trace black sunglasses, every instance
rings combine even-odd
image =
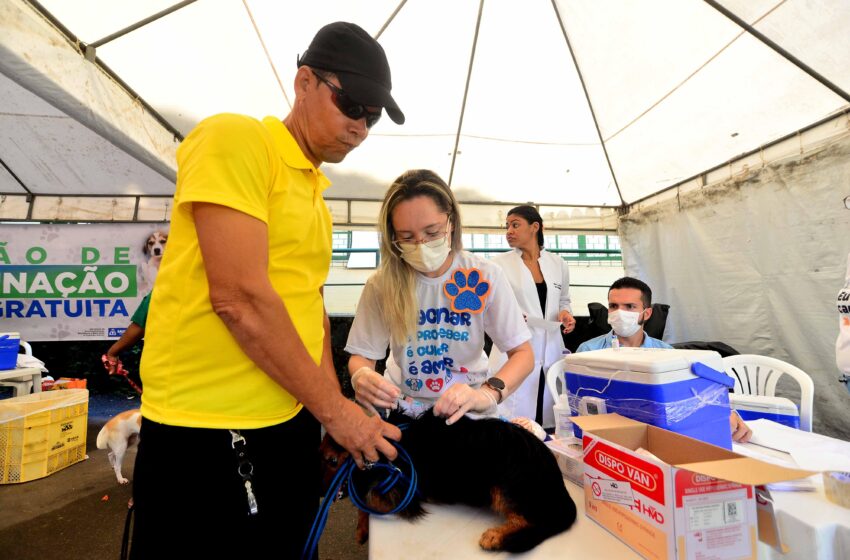
[[[381,109],[374,111],[369,111],[365,106],[354,101],[341,89],[325,78],[313,71],[313,74],[331,90],[333,103],[345,116],[353,120],[366,119],[366,125],[368,129],[376,124],[382,115]]]

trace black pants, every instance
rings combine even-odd
[[[256,558],[299,559],[319,504],[319,424],[305,408],[296,417],[285,423],[261,429],[243,430],[248,458],[253,465],[252,484],[258,507],[258,514],[250,517],[244,482],[237,472],[237,457],[229,430],[184,428],[166,425],[143,419],[134,476],[134,492],[135,514],[130,557],[134,559],[201,558]]]

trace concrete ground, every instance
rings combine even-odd
[[[25,483],[0,486],[0,558],[20,560],[68,560],[72,559],[113,560],[119,558],[128,501],[131,495],[131,485],[119,486],[105,452],[95,448],[96,436],[103,425],[111,416],[121,411],[139,406],[139,399],[129,400],[122,396],[90,396],[87,442],[88,459],[41,479]],[[346,500],[332,505],[328,522],[320,544],[320,560],[362,560],[368,558],[367,547],[355,544],[356,509]],[[125,456],[123,475],[131,480],[135,455],[135,448]]]

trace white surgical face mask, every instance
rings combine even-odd
[[[608,323],[613,329],[618,336],[626,338],[635,334],[639,329],[641,324],[640,322],[641,312],[619,310],[608,313]]]
[[[437,271],[444,263],[451,250],[451,247],[448,241],[448,235],[439,240],[426,243],[412,244],[402,244],[403,250],[401,254],[401,258],[417,271],[424,273],[431,273]],[[406,252],[411,245],[415,245],[415,249],[410,252]]]

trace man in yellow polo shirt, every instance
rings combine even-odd
[[[177,152],[178,169],[168,253],[164,257],[151,303],[141,370],[144,387],[140,444],[134,475],[135,518],[131,556],[137,558],[265,557],[298,558],[318,506],[319,421],[362,467],[364,461],[377,461],[379,452],[393,459],[397,453],[387,438],[399,440],[399,429],[368,415],[341,394],[331,358],[329,325],[321,293],[331,258],[331,218],[321,193],[330,183],[318,167],[322,162],[338,162],[363,141],[383,110],[399,125],[405,118],[392,97],[389,65],[381,45],[356,25],[339,22],[321,28],[298,63],[293,110],[283,121],[224,114],[205,119],[184,141]]]

